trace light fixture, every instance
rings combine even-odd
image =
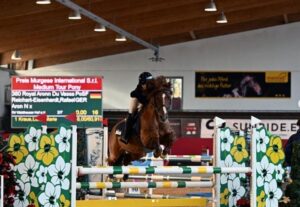
[[[81,19],[81,15],[79,11],[75,10],[72,10],[69,15],[68,19],[73,20],[80,20]]]
[[[116,38],[115,37],[115,41],[122,42],[127,41],[126,37],[123,35],[118,34]]]
[[[208,3],[204,10],[208,12],[212,12],[217,11],[217,8],[215,3],[214,0],[211,0],[209,3],[209,5]]]
[[[300,99],[298,102],[298,106],[300,109]]]
[[[11,58],[13,60],[21,60],[22,58],[21,59],[21,54],[19,50],[15,50],[12,55]]]
[[[219,17],[216,22],[218,23],[222,23],[220,24],[224,23],[223,24],[228,22],[226,17],[224,13],[223,11]]]
[[[101,24],[97,24],[94,29],[95,32],[105,32],[106,31],[106,27],[105,26]]]
[[[51,0],[37,0],[36,3],[37,4],[42,5],[51,4]]]

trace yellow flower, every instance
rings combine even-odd
[[[58,156],[58,151],[55,147],[55,141],[53,137],[54,136],[49,137],[45,135],[43,135],[40,140],[39,146],[40,144],[40,148],[38,151],[36,156],[37,160],[42,160],[42,162],[46,165],[47,165],[51,164],[54,158]]]
[[[265,207],[266,205],[265,199],[265,195],[264,191],[261,191],[260,195],[256,197],[258,198],[256,199],[257,203],[257,207]]]
[[[227,207],[228,203],[229,199],[228,201],[229,193],[229,192],[227,188],[226,188],[223,193],[221,193],[220,197],[221,195],[221,202],[220,200],[221,205],[226,205]]]
[[[279,161],[284,159],[284,153],[282,149],[282,145],[281,138],[277,136],[273,137],[271,137],[270,146],[267,150],[266,154],[270,159],[272,163],[277,164],[278,164]]]
[[[30,192],[29,196],[31,200],[32,200],[34,205],[36,206],[34,207],[39,207],[39,203],[37,198],[34,192]]]
[[[62,194],[60,197],[60,206],[63,207],[69,207],[70,205],[70,201],[66,199],[64,195]]]
[[[16,164],[18,164],[22,160],[24,156],[28,155],[28,151],[26,147],[25,146],[25,141],[23,136],[21,135],[19,136],[15,134],[13,134],[10,138],[9,142],[9,146],[8,151],[12,152],[12,154],[16,159]]]
[[[242,161],[244,158],[248,158],[249,155],[248,154],[247,150],[245,149],[246,145],[246,142],[244,137],[240,136],[241,137],[235,137],[234,141],[234,145],[231,150],[230,153],[238,163]]]

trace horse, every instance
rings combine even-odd
[[[241,80],[237,87],[233,88],[230,94],[226,94],[223,96],[228,97],[254,97],[261,96],[262,94],[262,89],[258,82],[255,79],[254,81],[254,77],[250,76],[247,75]]]
[[[145,92],[148,102],[138,113],[139,117],[138,122],[140,130],[132,134],[127,145],[120,141],[120,131],[125,125],[125,120],[118,122],[111,130],[108,141],[108,147],[109,149],[107,161],[109,166],[115,166],[128,165],[133,161],[138,160],[144,156],[149,152],[153,151],[155,157],[164,156],[170,153],[170,150],[175,139],[175,132],[171,127],[168,118],[168,112],[171,102],[171,83],[167,82],[166,77],[160,76],[147,82],[147,88]],[[163,151],[160,145],[164,146]]]

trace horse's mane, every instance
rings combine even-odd
[[[162,76],[159,76],[154,79],[148,81],[147,84],[147,88],[145,92],[146,92],[148,99],[152,96],[157,92],[159,91],[163,91],[166,92],[171,93],[171,83],[167,81],[166,77]]]

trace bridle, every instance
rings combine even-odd
[[[171,91],[170,89],[161,89],[156,91],[155,91],[153,95],[154,100],[152,104],[157,115],[159,119],[159,121],[164,123],[165,122],[168,120],[168,110],[169,106],[166,105],[165,97],[170,97]],[[162,104],[157,103],[157,101],[155,97],[161,93],[162,95]],[[162,111],[164,112],[163,115],[159,112]]]

